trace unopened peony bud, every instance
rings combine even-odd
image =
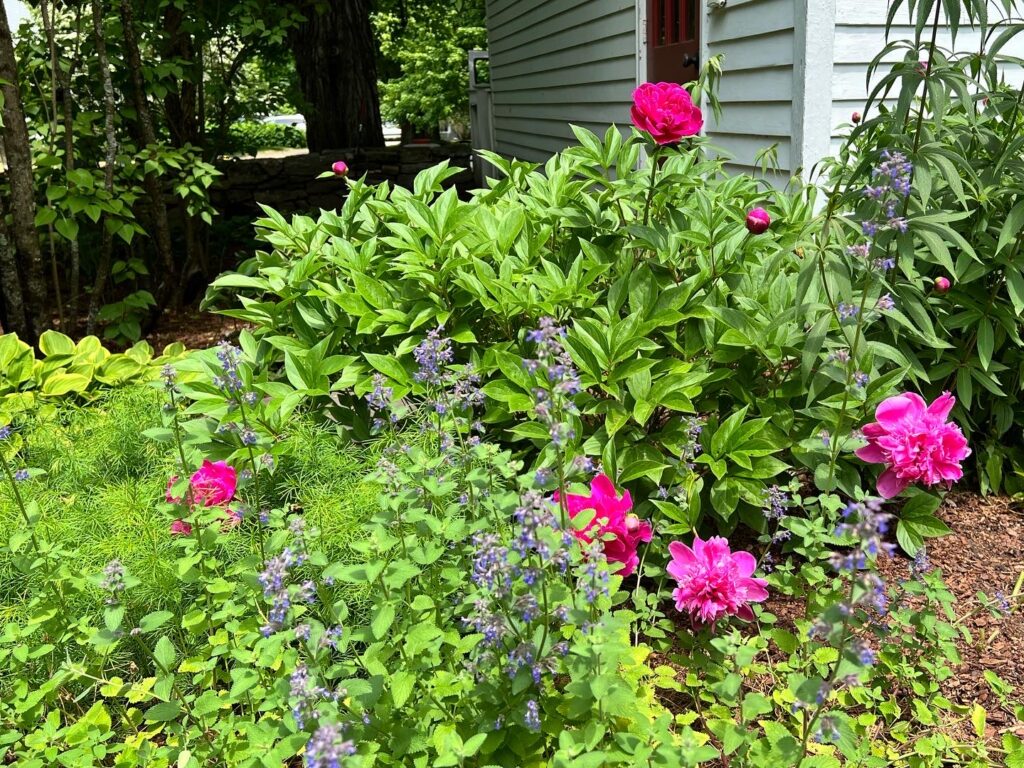
[[[753,209],[747,214],[746,221],[746,226],[749,232],[756,235],[764,233],[769,227],[771,223],[771,217],[765,209],[759,207]]]
[[[950,280],[945,277],[941,276],[935,279],[934,284],[935,290],[937,293],[944,294],[950,290],[951,286]]]
[[[340,160],[332,163],[332,170],[334,174],[344,177],[348,175],[349,168],[345,162]]]
[[[862,118],[861,114],[856,111],[852,113],[851,120],[855,125],[860,123]]]

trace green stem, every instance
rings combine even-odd
[[[656,147],[652,152],[649,159],[651,168],[649,189],[646,198],[644,210],[643,225],[648,226],[651,206],[656,186],[656,180],[660,147]]]
[[[810,718],[806,718],[803,725],[802,742],[802,755],[797,767],[798,768],[807,756],[809,742],[812,730],[827,706],[828,700],[828,695],[838,677],[838,673],[846,648],[849,643],[849,629],[855,609],[853,602],[853,598],[855,586],[855,579],[851,577],[847,602],[850,607],[848,614],[844,617],[840,632],[840,643],[837,649],[838,657],[828,679],[823,684],[828,690],[822,702],[817,707]]]
[[[18,481],[15,477],[8,461],[2,450],[0,450],[0,460],[2,464],[4,473],[12,490],[16,503],[28,529],[31,542],[36,555],[46,563],[49,572],[49,559],[48,554],[44,553],[34,530],[34,525],[28,512],[26,505],[18,487]],[[68,616],[68,610],[61,591],[57,587],[49,578],[48,572],[46,582],[60,606],[62,616]]]
[[[911,157],[912,163],[910,183],[913,183],[921,140],[928,85],[935,55],[940,11],[944,3],[936,2],[932,25],[932,34],[928,52],[928,59],[922,81],[922,90]],[[894,277],[898,275],[900,254],[898,250],[895,255],[893,271]],[[910,195],[905,197],[901,216],[906,217],[909,209]]]
[[[246,445],[253,479],[256,515],[260,515],[262,508],[262,497],[259,477],[260,469],[256,462],[255,454],[251,445]],[[239,409],[244,431],[252,431],[248,419],[244,402],[237,392],[233,392],[233,399]],[[258,534],[257,541],[260,552],[261,561],[266,562],[266,557],[264,539],[264,533],[262,525],[257,525]]]

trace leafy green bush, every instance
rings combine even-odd
[[[381,52],[381,111],[384,119],[426,130],[436,130],[441,120],[469,123],[469,79],[467,63],[469,51],[487,47],[484,1],[480,0],[430,0],[414,4],[382,2],[374,9],[373,22]]]
[[[858,238],[853,229],[832,224],[833,210],[814,214],[814,188],[783,193],[749,178],[724,176],[720,160],[705,159],[701,144],[660,150],[656,162],[636,171],[643,138],[637,133],[626,141],[612,128],[602,140],[577,128],[580,145],[553,157],[543,168],[491,157],[506,177],[465,201],[439,188],[450,171],[443,165],[420,174],[412,191],[353,183],[342,211],[286,220],[272,211],[257,224],[270,247],[214,283],[210,295],[233,290],[243,306],[223,313],[255,324],[260,362],[282,362],[290,386],[317,400],[358,439],[369,434],[370,416],[356,396],[371,390],[373,374],[382,373],[401,394],[423,390],[412,377],[411,349],[437,324],[466,350],[465,357],[487,381],[485,423],[505,429],[501,437],[542,467],[551,463],[549,434],[520,419],[530,408],[529,378],[523,370],[526,332],[547,315],[568,324],[567,350],[582,376],[579,421],[585,455],[647,499],[666,488],[656,506],[683,532],[699,527],[708,514],[725,533],[742,521],[761,531],[765,489],[786,470],[807,470],[821,489],[853,492],[864,466],[849,454],[858,443],[849,435],[900,382],[908,366],[899,350],[879,340],[864,344],[864,335],[886,315],[883,284],[847,251]],[[754,235],[744,221],[757,203],[765,204],[774,220],[768,233]],[[945,529],[925,510],[907,542]],[[865,309],[854,317],[842,314],[848,306]],[[689,470],[694,460],[704,468],[695,478]]]
[[[1019,320],[1024,310],[1024,267],[1021,262],[1021,243],[1024,230],[1024,181],[1022,91],[1004,83],[1004,71],[1021,65],[1003,50],[1020,29],[1019,25],[968,4],[966,18],[950,15],[956,47],[951,51],[934,44],[930,6],[921,3],[913,41],[894,41],[874,59],[873,69],[890,68],[876,86],[862,122],[854,127],[836,162],[827,168],[837,188],[837,210],[854,199],[866,183],[877,146],[901,150],[914,164],[914,192],[897,213],[910,219],[907,233],[884,245],[897,267],[889,279],[899,306],[872,338],[898,347],[911,380],[932,397],[947,389],[957,393],[956,417],[971,437],[982,491],[1024,491],[1024,443],[1018,426],[1024,418],[1024,347]],[[961,29],[969,21],[977,28],[982,43],[967,45]],[[892,65],[882,61],[905,47],[904,59]],[[953,287],[947,292],[935,281],[948,280]]]
[[[223,151],[228,154],[240,154],[256,156],[261,149],[306,148],[306,138],[304,132],[293,126],[253,121],[240,121],[230,125]]]

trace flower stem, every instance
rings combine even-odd
[[[649,189],[646,198],[644,210],[643,224],[646,228],[649,222],[650,211],[656,186],[656,181],[658,166],[659,153],[660,147],[656,147],[652,152],[649,159],[651,169]]]

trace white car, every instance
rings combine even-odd
[[[306,132],[306,124],[305,117],[300,114],[294,114],[290,115],[272,115],[261,118],[260,122],[271,124],[286,125],[294,127],[301,131]]]
[[[399,125],[392,123],[384,123],[382,127],[383,131],[383,137],[386,144],[397,143],[401,141],[402,135],[402,131]]]

